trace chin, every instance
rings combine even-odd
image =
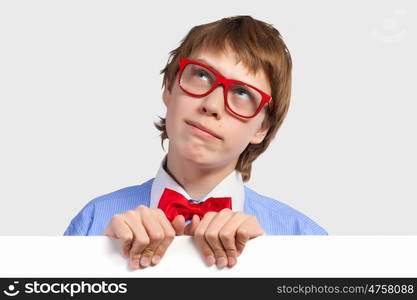
[[[193,163],[202,167],[207,167],[211,166],[216,163],[216,160],[213,154],[209,151],[203,147],[189,146],[188,147],[184,147],[181,152],[184,159],[193,162]]]

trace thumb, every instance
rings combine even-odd
[[[182,235],[184,234],[184,230],[185,220],[183,216],[181,215],[177,215],[173,220],[171,223],[176,233],[176,235]]]
[[[196,229],[200,223],[201,220],[200,219],[198,215],[194,215],[191,222],[185,229],[185,235],[194,235],[194,233]]]

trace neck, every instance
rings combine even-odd
[[[208,193],[235,169],[237,160],[229,164],[214,167],[200,166],[196,163],[179,156],[171,149],[169,149],[165,168],[169,175],[176,180],[193,199],[199,199]]]

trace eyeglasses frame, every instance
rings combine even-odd
[[[272,97],[266,93],[250,84],[237,80],[227,78],[222,75],[216,70],[210,66],[207,65],[200,62],[184,58],[180,58],[179,63],[180,67],[178,75],[178,83],[181,89],[186,93],[194,97],[203,97],[209,94],[221,84],[224,88],[224,101],[226,106],[231,113],[237,116],[242,118],[249,119],[256,117],[262,109],[266,103],[272,103]],[[255,90],[261,94],[262,98],[261,102],[258,108],[253,115],[249,116],[242,115],[235,112],[229,105],[227,97],[229,88],[232,83],[242,84],[250,87]],[[188,64],[194,64],[198,65],[207,69],[211,72],[216,76],[216,80],[213,84],[209,91],[202,94],[195,94],[188,91],[181,86],[181,77],[183,72],[185,68]]]

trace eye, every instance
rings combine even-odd
[[[237,87],[234,89],[234,93],[239,97],[245,99],[251,99],[252,97],[251,93],[246,89],[242,87]]]
[[[194,72],[194,76],[195,76],[199,79],[209,81],[213,80],[212,79],[211,77],[205,70],[201,69],[196,69]]]

